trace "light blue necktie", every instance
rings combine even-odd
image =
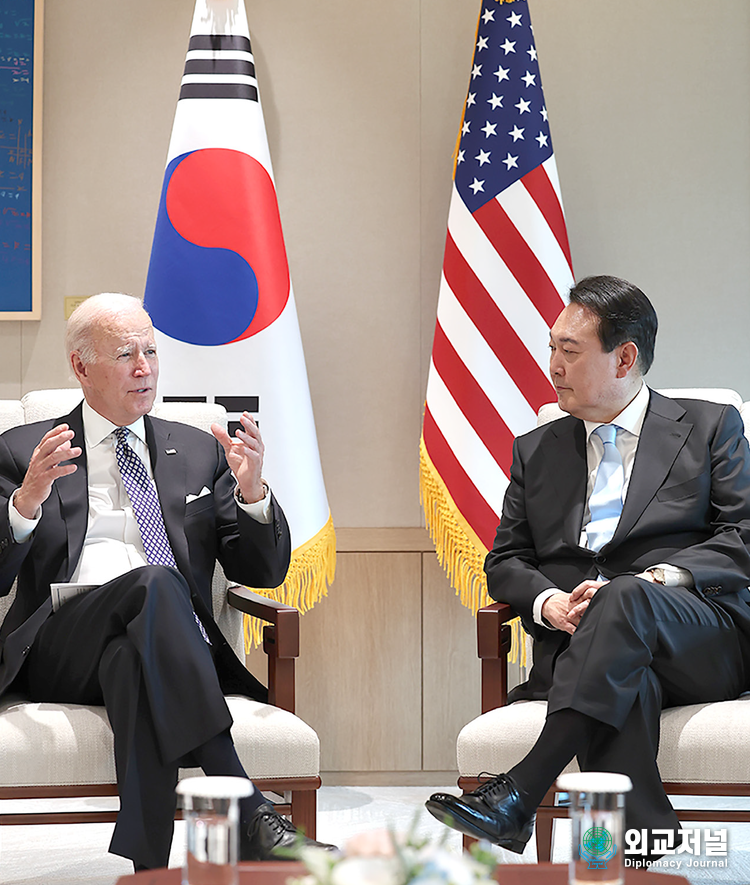
[[[138,524],[148,564],[168,566],[177,569],[176,563],[166,531],[162,512],[155,485],[149,475],[143,462],[127,442],[128,428],[119,426],[113,433],[116,439],[116,460]],[[206,643],[211,644],[204,626],[195,612],[194,618]]]
[[[589,549],[598,551],[611,540],[620,518],[622,510],[622,497],[624,481],[624,469],[621,455],[615,443],[618,427],[611,424],[598,426],[593,432],[603,441],[604,452],[597,471],[593,490],[589,499],[590,520],[586,528]]]

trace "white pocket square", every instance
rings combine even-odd
[[[197,495],[193,494],[187,494],[186,496],[185,503],[188,504],[195,500],[207,495],[211,495],[211,491],[209,488],[204,486],[201,490]]]

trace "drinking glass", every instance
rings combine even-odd
[[[572,821],[572,848],[569,869],[569,885],[624,885],[624,814],[626,793],[632,789],[632,783],[629,777],[621,774],[602,772],[580,772],[561,775],[557,781],[557,790],[568,793],[570,797],[569,815]]]
[[[187,850],[181,885],[237,885],[239,799],[251,794],[254,788],[248,779],[236,777],[195,777],[182,780],[177,787],[177,793],[181,797],[184,816],[187,824]]]

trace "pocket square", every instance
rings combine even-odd
[[[186,496],[185,503],[188,504],[195,500],[207,495],[211,495],[211,490],[204,486],[198,494],[187,494]]]

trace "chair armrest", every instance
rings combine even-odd
[[[507,703],[507,658],[511,645],[511,632],[508,622],[516,616],[510,606],[504,603],[495,603],[480,609],[477,613],[477,629],[478,655],[481,660],[481,708],[482,714]]]
[[[299,613],[297,609],[256,593],[242,586],[231,586],[227,591],[227,601],[231,606],[247,614],[269,622],[263,629],[263,648],[268,660],[268,679],[269,703],[294,713],[295,709],[295,660],[299,655]]]

